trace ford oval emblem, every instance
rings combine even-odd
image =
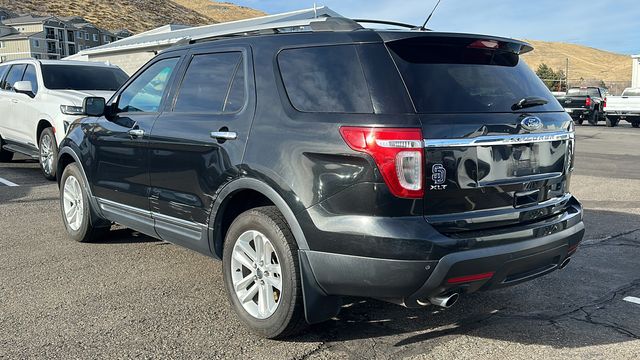
[[[529,116],[531,117],[527,117],[521,121],[521,125],[523,129],[530,131],[534,131],[539,129],[542,128],[543,124],[541,120],[537,117]]]

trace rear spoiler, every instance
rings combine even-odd
[[[492,49],[510,52],[520,55],[527,53],[533,50],[533,46],[526,42],[514,39],[485,35],[458,33],[431,32],[405,31],[396,31],[392,32],[378,32],[384,42],[393,42],[411,39],[422,39],[426,42],[454,44],[464,45],[472,47]]]

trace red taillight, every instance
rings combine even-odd
[[[607,107],[607,98],[605,98],[603,102],[603,109]]]
[[[447,283],[452,284],[456,284],[472,282],[491,278],[496,273],[494,272],[488,272],[486,273],[476,274],[451,278],[447,279]]]
[[[592,106],[591,105],[592,101],[590,97],[588,95],[585,102],[585,105],[588,107]]]
[[[421,129],[407,128],[380,128],[358,127],[341,127],[340,132],[346,143],[354,150],[366,153],[372,156],[385,182],[394,196],[405,198],[422,198],[424,194],[423,183],[423,157],[422,134]]]

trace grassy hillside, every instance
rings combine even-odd
[[[228,2],[216,2],[208,0],[172,0],[176,3],[185,7],[193,10],[218,22],[225,22],[267,15],[264,12],[250,8],[233,4]]]
[[[263,15],[260,11],[227,3],[222,3],[205,0],[115,0],[108,1],[100,0],[74,0],[70,1],[54,0],[41,1],[37,0],[0,0],[0,7],[6,8],[18,13],[65,16],[81,16],[101,27],[107,29],[115,29],[126,28],[134,32],[141,32],[171,23],[191,25],[202,25],[225,21],[235,20]]]
[[[535,70],[543,62],[550,66],[555,70],[561,69],[564,71],[566,64],[566,59],[569,59],[569,79],[574,80],[582,78],[586,80],[623,81],[631,81],[632,63],[631,57],[627,55],[618,54],[578,45],[558,42],[550,42],[531,40],[525,40],[534,46],[534,51],[523,56],[524,60]]]

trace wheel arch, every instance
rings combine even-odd
[[[309,248],[306,238],[298,221],[293,211],[281,195],[269,185],[260,180],[252,178],[241,178],[232,181],[223,187],[217,196],[212,208],[211,215],[208,228],[210,248],[213,255],[218,258],[222,259],[222,247],[224,242],[225,230],[225,220],[229,220],[228,215],[228,211],[232,211],[239,212],[231,207],[235,200],[242,200],[251,195],[256,195],[249,207],[243,207],[247,210],[258,206],[273,205],[283,214],[300,250],[308,250]]]
[[[60,186],[63,173],[65,168],[72,163],[77,163],[81,173],[83,182],[87,190],[89,202],[91,203],[92,215],[96,218],[104,218],[100,210],[99,204],[98,204],[96,199],[93,195],[91,186],[83,165],[83,163],[75,150],[69,146],[64,146],[59,150],[58,157],[58,161],[56,169],[56,180],[59,188]]]
[[[56,130],[51,121],[47,119],[41,118],[38,122],[36,129],[35,139],[35,143],[39,146],[40,137],[42,133],[45,129],[50,127],[52,128],[54,133],[54,138]],[[55,141],[57,146],[57,142],[55,138],[54,140]]]

